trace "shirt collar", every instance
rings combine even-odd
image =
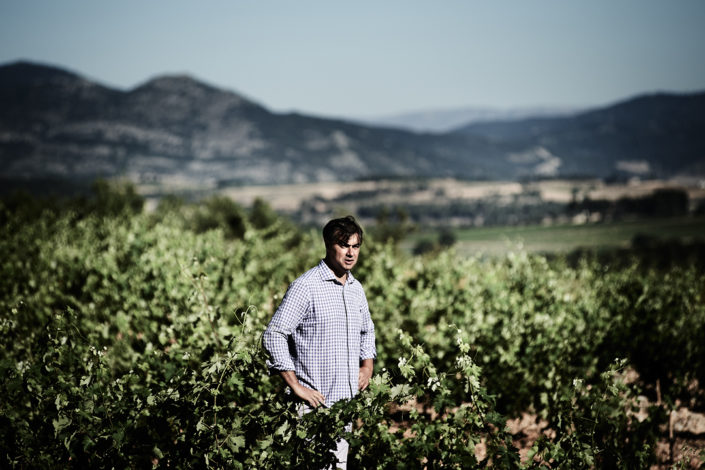
[[[337,279],[333,272],[328,266],[322,258],[318,265],[318,269],[322,280],[327,281],[337,281]],[[349,269],[347,272],[347,277],[346,284],[351,284],[356,280]]]

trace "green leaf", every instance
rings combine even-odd
[[[123,442],[125,433],[124,429],[120,429],[111,435],[116,447],[120,447],[120,446]]]
[[[275,435],[283,436],[285,432],[289,429],[289,424],[286,420],[282,425],[279,426],[275,432]]]
[[[58,418],[53,420],[52,421],[55,433],[55,437],[58,437],[59,433],[68,426],[72,423],[72,420],[65,415],[60,414]]]
[[[208,429],[207,425],[204,423],[204,419],[202,416],[197,423],[196,428],[197,431],[203,431]]]
[[[230,441],[232,445],[233,452],[238,452],[239,450],[244,448],[246,443],[244,436],[240,435],[235,435],[237,436],[230,436]]]

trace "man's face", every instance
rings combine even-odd
[[[335,271],[346,271],[352,269],[357,261],[360,249],[359,239],[358,234],[354,234],[349,237],[346,243],[334,243],[327,248],[327,258],[332,264]]]

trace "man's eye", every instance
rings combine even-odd
[[[351,247],[355,249],[359,249],[361,245],[360,244],[350,245],[346,243],[338,243],[339,246],[343,248],[347,248]]]

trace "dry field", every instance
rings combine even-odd
[[[489,182],[462,181],[453,179],[433,179],[422,182],[416,181],[384,181],[338,182],[314,183],[276,186],[247,186],[222,189],[220,193],[245,206],[250,206],[256,197],[266,201],[276,210],[286,212],[296,211],[303,201],[318,197],[328,200],[352,193],[363,192],[376,192],[380,203],[404,202],[409,203],[437,202],[444,199],[467,200],[477,200],[490,197],[502,197],[511,198],[529,192],[538,193],[544,201],[567,203],[573,199],[582,200],[582,198],[615,200],[622,197],[642,197],[662,188],[681,188],[687,191],[691,200],[705,200],[705,181],[686,182],[678,181],[650,180],[616,184],[608,184],[600,180],[555,180],[524,183],[507,181]]]

